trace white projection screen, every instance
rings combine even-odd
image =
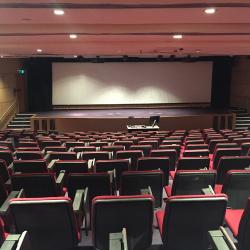
[[[147,62],[87,63],[70,63],[66,62],[60,63],[53,63],[53,85],[52,87],[53,105],[83,105],[116,104],[156,104],[179,103],[210,103],[211,96],[212,74],[212,62],[205,61],[203,62],[194,62],[190,63],[180,62]]]

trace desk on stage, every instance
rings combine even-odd
[[[128,132],[139,131],[157,131],[159,130],[159,126],[157,125],[153,126],[147,125],[127,125],[127,128]]]

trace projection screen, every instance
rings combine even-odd
[[[52,67],[53,72],[52,101],[53,105],[87,105],[110,104],[150,104],[183,103],[210,103],[211,96],[212,74],[212,62],[203,61],[205,62],[194,62],[190,63],[180,62],[133,62],[111,63],[53,63]]]

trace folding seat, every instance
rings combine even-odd
[[[14,160],[13,163],[13,168],[14,172],[27,173],[39,173],[48,172],[46,160],[42,159],[39,159],[35,160]]]
[[[19,147],[15,149],[17,149],[17,151],[40,151],[40,148],[38,147]],[[14,153],[15,155],[15,152]]]
[[[152,145],[132,145],[130,148],[130,150],[141,150],[143,151],[143,155],[145,156],[149,156],[150,152],[152,149]]]
[[[56,159],[63,160],[76,160],[78,159],[77,154],[76,152],[48,152],[46,156],[44,158],[49,162]]]
[[[12,163],[14,159],[13,158],[12,152],[10,151],[4,150],[6,151],[0,151],[0,159],[5,160],[7,166],[8,166]]]
[[[43,155],[41,151],[16,151],[15,154],[16,158],[20,160],[32,160],[43,159]]]
[[[112,193],[112,179],[110,174],[106,173],[69,173],[67,180],[67,185],[68,193],[69,197],[74,198],[76,193],[78,189],[84,189],[88,186],[88,192],[90,203],[94,197],[98,196],[107,195],[111,195]]]
[[[131,171],[123,172],[121,176],[120,196],[121,195],[140,195],[146,193],[144,192],[148,193],[148,189],[150,186],[150,191],[152,191],[152,195],[154,196],[155,202],[155,207],[159,209],[162,205],[162,199],[163,181],[163,177],[164,173],[160,170],[152,170],[150,171]]]
[[[78,195],[74,201],[74,210],[73,207],[73,203],[70,198],[64,197],[30,198],[12,199],[10,202],[10,212],[13,217],[15,228],[15,233],[20,233],[25,230],[29,231],[31,250],[63,250],[76,249],[77,245],[80,240],[81,235],[80,226],[81,226],[80,222],[83,217],[82,205],[85,197],[85,192],[80,189]]]
[[[43,141],[40,141],[39,144],[41,148],[42,149],[43,149],[48,146],[61,146],[62,142],[61,144],[61,141],[57,140],[47,140]]]
[[[184,137],[184,135],[172,135],[168,137],[165,137],[165,140],[179,140],[183,141]]]
[[[129,149],[132,144],[133,146],[133,141],[124,141],[126,140],[123,141],[119,140],[121,141],[116,141],[115,140],[114,145],[118,145],[126,147],[125,148],[125,150],[128,150]]]
[[[115,170],[115,175],[116,187],[120,188],[120,177],[122,172],[130,170],[130,163],[129,159],[114,159],[112,160],[97,160],[95,163],[95,172],[97,173],[101,173]]]
[[[91,142],[90,141],[89,146],[93,146],[101,148],[103,146],[107,146],[110,144],[107,142],[100,141],[96,142]]]
[[[177,170],[193,170],[206,169],[204,168],[209,169],[210,161],[209,157],[205,156],[203,157],[183,157],[179,159],[177,166]]]
[[[116,152],[121,150],[125,150],[125,146],[121,145],[112,145],[110,146],[103,146],[102,145],[101,150],[111,152],[113,153],[113,158],[116,158]]]
[[[129,249],[139,250],[140,249],[147,249],[151,246],[152,242],[153,227],[152,226],[153,222],[154,200],[151,195],[142,195],[140,196],[112,196],[96,197],[92,202],[92,208],[93,214],[92,227],[93,233],[92,231],[93,239],[92,237],[93,244],[96,249],[109,249],[109,233],[120,232],[122,228],[126,228],[128,241]]]
[[[0,158],[0,177],[4,180],[2,181],[7,182],[9,180],[10,176],[11,169],[11,165],[8,167],[5,161],[6,160],[1,160]]]
[[[220,158],[224,156],[241,156],[241,148],[237,147],[238,148],[218,148],[213,155],[213,168],[216,169],[217,169]]]
[[[156,217],[163,244],[163,249],[170,250],[176,249],[177,250],[208,250],[209,244],[208,231],[217,229],[221,226],[223,222],[227,204],[227,196],[222,194],[223,195],[192,195],[174,196],[167,198],[165,212],[160,210],[156,213]]]
[[[81,147],[85,146],[85,143],[84,142],[74,141],[68,141],[70,142],[66,142],[65,145],[68,151],[70,148],[77,147]]]
[[[248,143],[242,143],[241,146],[242,151],[242,155],[245,155],[243,156],[247,155],[250,148],[250,142]]]
[[[221,138],[219,139],[214,139],[210,140],[208,144],[209,146],[209,151],[211,154],[214,153],[214,149],[215,149],[217,143],[227,143],[229,142],[228,139],[225,139]]]
[[[222,158],[221,156],[217,169],[217,184],[223,184],[224,182],[225,177],[226,173],[230,170],[242,170],[246,169],[250,167],[250,157],[248,156],[223,156]]]
[[[6,141],[8,140],[4,141],[0,141],[0,146],[8,147],[10,151],[14,152],[15,150],[15,148],[12,141]]]
[[[34,141],[19,141],[17,147],[17,148],[22,147],[39,147],[38,143]]]
[[[138,142],[138,145],[151,145],[152,147],[152,149],[157,149],[159,145],[159,144],[158,140],[151,140],[148,138],[147,140],[143,140]]]
[[[88,171],[88,162],[85,160],[54,160],[49,164],[48,169],[49,171],[55,173],[57,177],[63,169],[66,175],[68,175],[68,173],[87,173]]]
[[[64,146],[48,146],[44,147],[43,151],[46,153],[50,151],[55,152],[66,152],[67,150],[68,149]]]
[[[153,157],[169,157],[169,163],[170,161],[169,170],[175,170],[176,163],[177,159],[177,153],[175,149],[160,149],[156,150],[151,150],[150,156]]]
[[[249,238],[250,228],[250,197],[247,198],[245,209],[227,209],[226,211],[225,220],[231,231],[232,231],[233,235],[237,240],[237,249],[240,250],[249,250],[250,248],[250,242]]]
[[[250,170],[231,170],[226,173],[224,184],[222,185],[217,184],[215,187],[215,193],[223,193],[227,195],[228,197],[228,207],[234,209],[243,209],[245,206],[248,197],[250,197]]]
[[[236,142],[233,140],[238,139],[242,139],[243,137],[243,135],[238,134],[236,135],[230,135],[227,137],[230,143],[231,142]],[[239,141],[240,143],[240,140]]]
[[[56,179],[54,174],[50,173],[27,173],[23,174],[15,174],[11,176],[11,182],[12,190],[19,191],[22,189],[24,190],[25,196],[30,198],[33,197],[50,197],[63,195],[62,184],[62,176],[59,176],[57,180]]]
[[[208,149],[208,144],[188,144],[186,145],[185,146],[185,150],[197,150],[204,149]]]
[[[202,139],[195,139],[197,140],[192,139],[188,139],[187,141],[186,139],[185,145],[194,144],[205,144],[204,140]]]
[[[214,150],[215,153],[217,149],[220,148],[237,148],[238,146],[238,144],[236,143],[232,143],[229,142],[225,143],[217,143]]]
[[[168,140],[164,139],[161,143],[161,145],[174,145],[172,144],[177,145],[181,145],[182,143],[182,141],[180,140]]]
[[[108,160],[112,158],[112,156],[111,152],[105,151],[86,151],[81,153],[83,161],[84,160],[88,160],[86,161],[94,159],[97,160]]]
[[[209,150],[207,149],[194,149],[190,150],[184,150],[183,153],[183,157],[196,157],[209,156]]]
[[[216,171],[212,170],[177,170],[175,174],[172,186],[166,186],[164,187],[165,191],[168,196],[181,195],[186,195],[203,194],[202,189],[207,188],[210,186],[214,188],[216,180]]]
[[[76,153],[80,152],[83,152],[96,151],[97,148],[94,146],[75,146],[77,147],[73,147],[72,150],[74,152],[78,152]]]
[[[177,145],[174,144],[170,145],[159,145],[159,148],[157,149],[172,149],[176,150],[177,156],[177,158],[179,158],[181,150],[181,145]]]
[[[137,162],[138,158],[143,157],[143,151],[141,150],[123,150],[121,151],[117,151],[116,154],[116,158],[119,159],[130,159],[131,169],[132,170],[136,170],[137,166]]]

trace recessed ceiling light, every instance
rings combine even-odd
[[[5,57],[3,56],[2,54],[0,57],[3,58]]]
[[[180,34],[177,34],[172,36],[174,37],[172,38],[177,39],[182,39],[184,37]]]
[[[42,49],[37,49],[37,52],[40,53],[42,52]]]
[[[75,34],[71,34],[69,35],[70,39],[76,39],[77,37],[77,35]]]
[[[64,10],[60,9],[55,9],[54,12],[55,15],[64,15]]]
[[[217,11],[216,10],[215,8],[208,8],[203,11],[207,14],[213,14]]]
[[[75,55],[72,57],[76,58],[79,56]]]
[[[196,53],[200,53],[201,51],[200,50],[196,50]]]

